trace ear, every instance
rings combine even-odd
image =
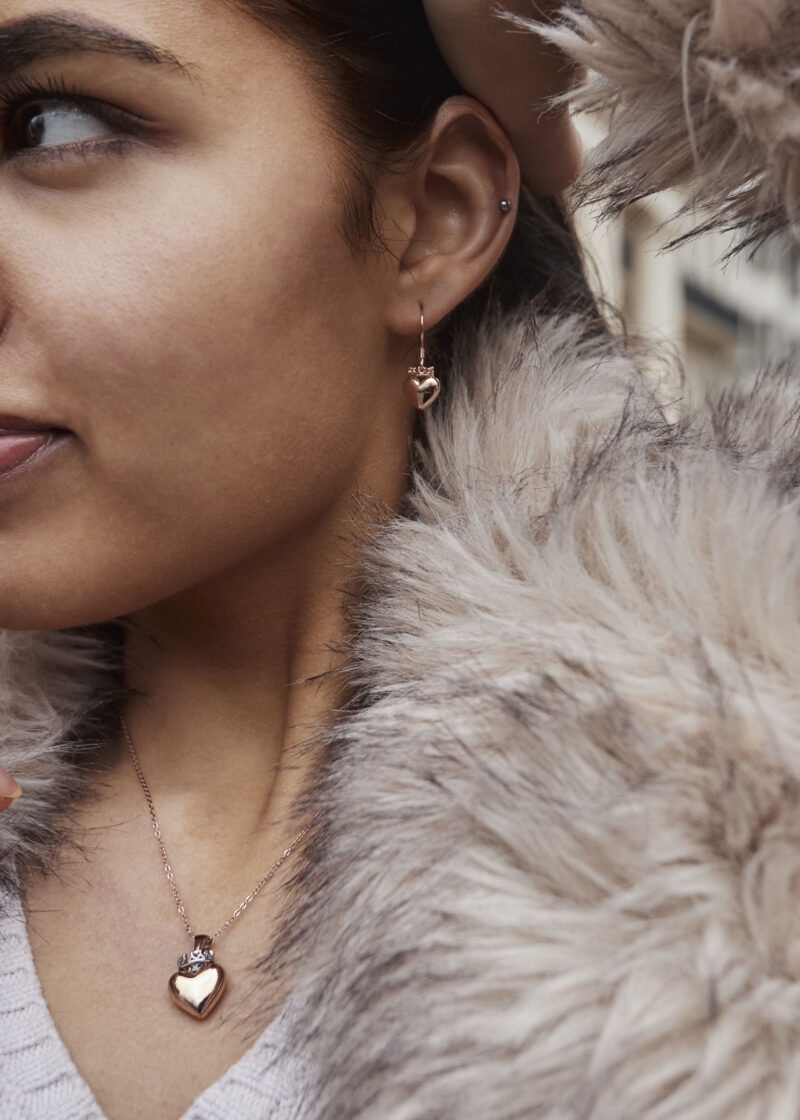
[[[440,105],[421,154],[411,169],[388,174],[377,188],[376,211],[384,243],[391,248],[389,264],[391,273],[386,310],[386,324],[399,335],[418,335],[420,302],[424,304],[425,328],[433,326],[478,287],[499,260],[511,235],[517,214],[520,185],[520,167],[507,136],[489,110],[478,101],[468,96],[453,96]],[[509,213],[499,209],[502,198],[513,204]]]

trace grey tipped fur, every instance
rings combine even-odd
[[[614,214],[633,201],[670,187],[688,188],[689,196],[680,213],[689,216],[696,206],[702,211],[691,232],[674,239],[672,245],[710,228],[738,231],[739,249],[789,227],[797,234],[800,211],[800,5],[789,0],[575,0],[562,8],[561,19],[554,27],[511,16],[515,25],[535,29],[591,71],[586,84],[554,102],[571,102],[576,109],[611,109],[610,135],[588,155],[575,191],[577,202],[600,202],[604,215]]]
[[[800,640],[800,518],[797,383],[787,366],[765,373],[751,399],[731,398],[670,426],[626,359],[567,319],[544,324],[535,343],[520,328],[485,338],[449,419],[429,417],[431,451],[412,500],[418,519],[394,525],[368,549],[363,595],[356,601],[356,669],[371,698],[330,737],[330,754],[309,803],[324,808],[324,830],[297,874],[297,904],[264,968],[299,967],[301,1012],[292,1045],[321,1072],[308,1114],[318,1120],[732,1120],[796,1115],[800,1102],[796,1059],[800,1013],[800,924],[796,918],[800,860]]]

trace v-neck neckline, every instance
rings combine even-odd
[[[12,891],[7,897],[7,906],[0,908],[0,927],[6,928],[6,939],[0,931],[0,962],[8,947],[7,938],[16,939],[16,959],[22,963],[14,979],[14,993],[18,1000],[17,1006],[3,1006],[3,1017],[16,1013],[25,1017],[24,1037],[37,1040],[29,1052],[31,1062],[41,1067],[25,1082],[31,1084],[48,1078],[68,1081],[70,1095],[65,1114],[79,1115],[85,1120],[110,1120],[101,1108],[91,1088],[81,1074],[59,1032],[46,1001],[36,968],[21,897]],[[291,994],[262,1033],[247,1051],[216,1080],[198,1095],[178,1120],[203,1120],[207,1117],[225,1115],[225,1099],[227,1090],[236,1083],[253,1082],[270,1067],[270,1050],[278,1052],[285,1037],[287,1020],[291,1012]],[[0,1042],[0,1064],[3,1056],[3,1048]]]

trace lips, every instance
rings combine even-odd
[[[26,461],[49,442],[55,434],[54,430],[35,432],[29,432],[0,430],[0,472],[8,471]]]
[[[0,477],[20,473],[14,468],[22,468],[29,460],[42,458],[50,449],[61,443],[71,435],[70,431],[47,420],[31,419],[12,414],[0,413]]]

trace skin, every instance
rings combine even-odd
[[[25,78],[62,77],[83,93],[144,117],[149,127],[123,155],[2,160],[0,169],[0,356],[4,373],[0,410],[48,420],[74,433],[49,459],[0,488],[0,626],[18,629],[64,628],[120,617],[127,621],[127,681],[148,694],[128,701],[125,715],[188,897],[214,902],[205,879],[230,877],[229,895],[247,892],[303,823],[282,821],[304,779],[303,766],[280,769],[292,748],[341,701],[337,674],[340,658],[332,651],[343,635],[341,583],[357,552],[350,533],[354,498],[366,494],[388,516],[403,496],[414,413],[401,392],[407,368],[416,359],[420,299],[430,328],[475,288],[498,260],[513,226],[497,209],[497,198],[518,196],[520,166],[494,116],[472,97],[453,98],[441,108],[419,164],[380,183],[379,207],[394,253],[355,256],[339,230],[341,200],[330,187],[345,161],[302,61],[284,44],[215,0],[166,5],[154,0],[71,0],[47,9],[95,17],[166,47],[191,66],[192,78],[115,56],[87,53],[26,65]],[[138,822],[131,843],[150,873],[155,849],[145,800],[125,744],[111,743],[103,760],[109,796],[87,815],[87,827],[126,818]],[[90,113],[59,127],[52,102],[40,146],[121,135]],[[4,0],[4,22],[35,13],[37,0]]]

